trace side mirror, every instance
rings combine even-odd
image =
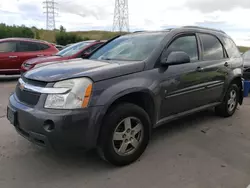
[[[171,52],[165,60],[165,61],[162,62],[162,65],[168,65],[166,66],[172,65],[176,65],[181,64],[190,63],[191,60],[190,59],[189,55],[186,53],[182,51],[174,51],[172,52]]]

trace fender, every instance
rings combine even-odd
[[[232,70],[231,74],[228,75],[228,78],[226,83],[225,84],[225,88],[223,94],[222,101],[224,97],[226,94],[227,90],[229,86],[235,79],[240,79],[241,81],[241,85],[242,83],[240,90],[241,88],[240,95],[239,104],[241,105],[243,102],[244,94],[243,96],[244,88],[243,80],[242,78],[243,72],[242,68],[236,68]]]
[[[94,106],[102,106],[102,109],[99,115],[95,118],[95,122],[93,125],[95,130],[95,134],[93,139],[97,142],[98,140],[99,133],[102,125],[103,119],[108,110],[113,103],[118,99],[128,94],[131,94],[137,92],[143,92],[148,94],[152,97],[155,109],[153,110],[156,110],[156,100],[155,94],[152,90],[148,89],[156,86],[153,81],[147,79],[141,78],[134,78],[132,79],[128,79],[124,81],[120,82],[118,82],[115,84],[108,87],[97,97],[94,98],[98,100],[94,103],[97,104]]]

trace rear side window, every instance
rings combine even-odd
[[[197,61],[198,59],[198,54],[197,41],[195,36],[193,35],[189,35],[191,36],[183,36],[179,37],[173,41],[170,45],[167,50],[164,54],[166,53],[166,56],[168,56],[171,52],[176,51],[183,51],[187,53],[190,57],[191,61]]]
[[[38,51],[40,50],[38,44],[33,42],[27,42],[21,41],[19,42],[18,51],[21,52],[27,52]]]
[[[40,44],[36,44],[38,45],[40,50],[45,50],[50,48],[51,47],[47,45],[42,43],[38,43]]]
[[[87,53],[90,53],[100,46],[101,45],[103,44],[99,43],[97,44],[96,44],[90,47],[86,50],[83,52]]]
[[[233,41],[233,40],[227,37],[224,37],[223,39],[225,44],[225,48],[229,57],[232,58],[236,58],[241,57],[240,53],[237,47]]]
[[[199,34],[203,47],[203,60],[219,60],[224,58],[224,52],[223,47],[219,40],[215,37],[211,35],[207,34]]]
[[[4,42],[0,43],[0,52],[16,52],[17,45],[16,42],[12,41],[14,42]]]

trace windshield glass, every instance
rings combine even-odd
[[[243,59],[245,59],[250,60],[250,50],[246,52],[243,54]]]
[[[140,33],[129,35],[125,35],[117,38],[112,41],[95,52],[89,59],[108,60],[114,60],[135,61],[140,61],[145,60],[160,43],[166,34],[166,32],[157,32],[153,33]]]
[[[82,42],[78,43],[71,45],[60,51],[56,54],[56,55],[60,56],[65,57],[71,56],[79,52],[84,48],[90,44],[91,43],[85,42]]]

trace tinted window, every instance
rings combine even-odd
[[[167,57],[171,52],[176,51],[183,51],[187,53],[190,57],[191,61],[195,61],[198,60],[198,56],[197,41],[195,36],[184,36],[176,39],[172,42],[168,48],[166,53],[164,53]]]
[[[21,41],[19,42],[18,51],[21,52],[26,52],[39,51],[39,45],[38,47],[37,43],[29,42],[25,42]]]
[[[202,40],[203,50],[203,59],[206,60],[219,60],[224,58],[224,53],[222,45],[219,40],[215,37],[211,35],[205,34],[200,34],[201,42]]]
[[[124,62],[129,61],[141,61],[146,59],[160,43],[165,36],[166,36],[166,32],[154,32],[150,33],[140,33],[125,35],[119,37],[106,44],[106,45],[97,50],[90,58],[91,59],[108,60],[123,60]]]
[[[49,48],[51,48],[47,45],[42,43],[38,44],[36,45],[38,45],[40,50],[45,50]]]
[[[101,45],[103,44],[100,43],[98,44],[96,44],[92,46],[83,52],[87,53],[90,53],[100,46]]]
[[[64,57],[68,57],[74,55],[78,53],[88,46],[90,44],[87,42],[80,42],[69,46],[65,48],[56,54],[59,56]]]
[[[0,43],[0,52],[15,52],[16,50],[16,42],[4,42]]]
[[[246,60],[250,60],[250,51],[246,51],[243,55],[243,59]]]
[[[225,44],[225,48],[229,57],[231,58],[232,57],[241,57],[240,53],[237,47],[233,41],[232,39],[225,37],[224,40]]]

